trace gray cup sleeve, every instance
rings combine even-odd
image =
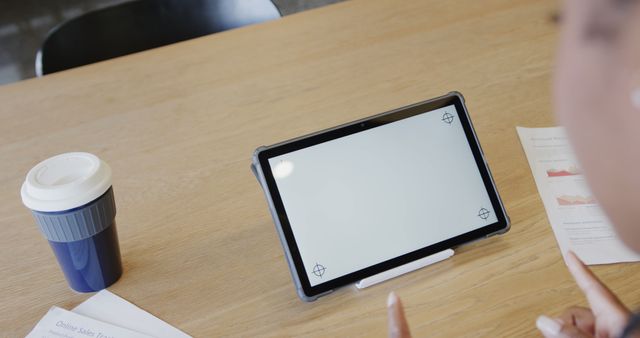
[[[103,195],[86,205],[63,212],[43,212],[32,210],[32,213],[41,231],[49,241],[60,242],[69,242],[81,240],[91,237],[112,225],[116,214],[116,210],[114,198],[113,189],[110,187]]]

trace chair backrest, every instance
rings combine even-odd
[[[275,5],[269,0],[137,0],[93,11],[63,23],[53,29],[47,36],[36,58],[36,74],[40,76],[51,73],[133,53],[201,36],[278,18],[280,14]]]

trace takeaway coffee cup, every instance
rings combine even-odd
[[[106,288],[116,282],[122,274],[122,268],[115,222],[116,211],[111,180],[111,169],[107,164],[94,155],[81,152],[75,152],[58,155],[42,161],[29,171],[21,189],[22,202],[30,209],[41,231],[48,241],[71,288],[79,292],[94,292]]]

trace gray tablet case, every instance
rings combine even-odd
[[[269,146],[260,146],[254,152],[252,159],[251,169],[258,181],[264,193],[284,251],[292,278],[295,285],[298,296],[304,301],[309,302],[314,301],[318,298],[333,292],[333,289],[315,296],[310,297],[305,294],[303,289],[285,237],[282,228],[274,203],[269,192],[265,177],[259,162],[258,155],[262,151],[285,144],[294,142],[311,136],[325,133],[329,131],[341,128],[345,126],[355,124],[369,120],[373,118],[395,113],[399,110],[406,109],[413,106],[421,105],[427,102],[439,100],[451,96],[456,96],[460,98],[461,102],[465,102],[464,98],[461,93],[454,91],[442,96],[397,109],[361,119],[323,130],[285,141]],[[506,217],[507,227],[499,231],[466,243],[464,245],[472,243],[482,239],[505,233],[509,231],[511,223],[508,214],[498,193],[498,199],[500,207]],[[466,105],[463,104],[465,114],[472,128],[474,138],[480,149],[484,163],[495,191],[498,192],[492,174],[484,156],[481,146],[467,112]]]

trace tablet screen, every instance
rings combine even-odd
[[[268,161],[299,251],[310,285],[315,286],[359,270],[483,227],[498,221],[455,105],[444,107],[274,157]]]

